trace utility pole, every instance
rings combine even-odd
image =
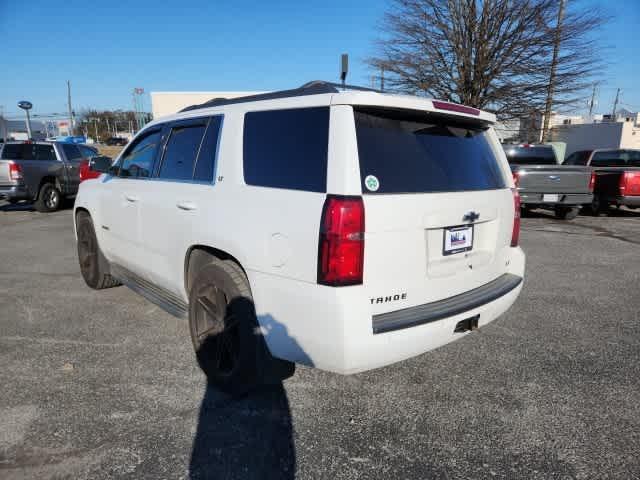
[[[547,140],[550,118],[552,111],[552,106],[556,75],[560,46],[562,38],[561,34],[562,30],[562,23],[564,15],[565,4],[566,0],[560,0],[559,5],[557,21],[554,38],[554,44],[549,81],[545,108],[542,139],[543,142]]]
[[[69,127],[69,135],[72,135],[73,133],[74,124],[72,110],[71,97],[71,93],[70,82],[71,81],[67,80],[68,100],[68,105]]]
[[[589,106],[589,117],[591,120],[594,104],[595,104],[596,86],[594,83],[593,88],[591,100]]]
[[[612,114],[612,121],[615,121],[615,117],[618,103],[619,99],[620,88],[617,88],[616,96],[614,102]]]

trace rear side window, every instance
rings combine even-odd
[[[159,172],[158,177],[163,179],[190,180],[193,178],[193,172],[200,147],[206,128],[206,123],[198,123],[200,124],[177,125],[172,128],[167,142],[161,167]]]
[[[279,110],[246,113],[244,121],[244,178],[247,185],[319,192],[326,192],[329,121],[329,107]]]
[[[145,133],[133,142],[120,159],[119,174],[120,177],[138,178],[148,178],[152,170],[156,152],[161,138],[161,130],[154,130]]]
[[[82,158],[82,155],[80,151],[76,145],[68,144],[62,144],[62,146],[65,156],[68,160],[76,160]]]
[[[77,146],[80,150],[81,155],[84,157],[90,158],[96,156],[98,156],[98,152],[95,150],[89,147],[81,145]]]
[[[222,116],[215,116],[210,119],[200,151],[197,161],[194,173],[194,180],[209,183],[213,181],[214,172],[220,134],[222,123]]]
[[[419,117],[396,111],[365,112],[356,110],[355,115],[358,150],[362,185],[362,191],[366,193],[417,193],[483,190],[506,188],[505,179],[491,146],[487,127],[456,124],[443,117],[428,121],[424,115]]]
[[[557,165],[556,156],[552,147],[541,147],[537,146],[531,147],[512,147],[505,145],[504,148],[508,161],[510,165]]]

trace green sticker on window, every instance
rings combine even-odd
[[[365,179],[364,181],[366,188],[370,191],[377,191],[379,188],[379,182],[376,176],[372,175],[368,175]]]

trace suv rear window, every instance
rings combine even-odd
[[[509,164],[514,165],[557,165],[555,152],[551,146],[535,146],[529,147],[511,146],[505,145],[504,148]]]
[[[245,115],[244,126],[244,179],[248,185],[318,192],[326,192],[329,121],[329,107],[308,108],[250,112]]]
[[[355,118],[362,187],[363,193],[424,193],[500,189],[506,187],[505,179],[492,148],[488,134],[488,127],[468,124],[456,123],[448,117],[417,115],[394,111],[360,111],[356,109]]]

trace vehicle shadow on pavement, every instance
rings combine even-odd
[[[5,212],[10,212],[14,211],[19,212],[23,212],[27,211],[28,212],[35,211],[33,204],[24,202],[20,202],[15,204],[5,203],[0,202],[0,211]]]
[[[191,479],[290,479],[295,478],[296,462],[291,413],[288,400],[282,381],[294,373],[294,365],[270,357],[265,340],[266,336],[275,335],[278,341],[286,345],[296,353],[296,358],[312,363],[295,340],[288,335],[287,328],[269,315],[261,318],[258,325],[253,302],[245,297],[233,298],[227,307],[226,314],[232,318],[241,314],[243,318],[252,318],[255,323],[249,326],[251,334],[257,337],[258,364],[262,369],[264,385],[241,397],[225,394],[212,383],[208,381],[200,409],[197,429],[193,444],[189,470]],[[200,365],[205,374],[220,356],[215,346],[220,344],[213,335],[201,345],[198,355]],[[248,317],[241,313],[251,311]]]

